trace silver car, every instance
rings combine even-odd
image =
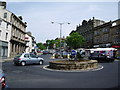
[[[34,54],[30,53],[21,53],[23,54],[19,54],[14,58],[13,63],[14,61],[14,65],[20,65],[25,66],[27,64],[38,64],[42,65],[44,61],[44,59],[40,57],[38,57]]]

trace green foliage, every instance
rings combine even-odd
[[[69,47],[75,49],[79,48],[82,44],[83,46],[84,41],[85,43],[85,38],[84,40],[83,36],[76,32],[73,33],[69,36],[66,38],[66,42]]]
[[[49,49],[53,49],[53,48],[55,41],[56,40],[46,40],[46,47],[47,45]]]
[[[37,43],[37,47],[41,50],[42,50],[46,49],[45,45],[41,43]]]
[[[60,40],[58,39],[54,39],[56,40],[46,40],[46,46],[50,47],[49,48],[49,49],[53,49],[54,47],[54,43],[56,47],[56,48],[60,47]],[[62,40],[61,42],[63,42]]]

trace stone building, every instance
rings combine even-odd
[[[94,27],[96,27],[105,23],[105,21],[100,20],[96,19],[93,17],[92,21],[90,18],[89,21],[83,20],[82,25],[77,26],[76,28],[76,32],[77,32],[85,38],[85,43],[82,47],[86,48],[90,48],[93,47],[94,37]],[[74,31],[73,30],[73,32],[74,32]]]
[[[110,32],[111,25],[112,23],[110,22],[112,21],[108,22],[104,24],[98,26],[94,28],[94,43],[93,41],[94,45],[93,47],[111,47],[111,30]]]
[[[27,27],[26,23],[23,22],[21,17],[17,17],[16,15],[12,13],[11,18],[11,22],[12,26],[11,31],[11,38],[10,43],[11,49],[10,53],[11,51],[10,56],[13,57],[17,54],[20,53],[21,53],[25,51],[26,44],[25,41],[26,27]]]
[[[105,21],[95,19],[94,17],[91,21],[91,18],[89,21],[83,20],[82,25],[77,26],[76,31],[72,31],[70,34],[73,32],[77,32],[81,34],[85,39],[86,40],[84,45],[81,47],[86,48],[101,47],[111,47],[120,48],[120,19],[118,19],[114,21],[105,22]]]
[[[113,21],[111,25],[110,32],[111,30],[111,37],[112,47],[119,48],[120,48],[120,19],[116,19],[118,20]]]
[[[94,47],[120,47],[120,19],[116,19],[118,20],[108,22],[102,25],[98,26],[94,28]]]

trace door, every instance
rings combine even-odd
[[[32,61],[29,54],[25,54],[24,56],[24,60],[27,64],[31,64],[32,62]]]
[[[32,63],[38,63],[38,59],[36,55],[32,54],[30,54],[30,58],[32,61]]]

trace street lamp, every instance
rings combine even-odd
[[[67,22],[61,23],[55,22],[51,22],[52,24],[56,23],[60,25],[60,58],[61,56],[61,43],[62,31],[62,25],[64,24],[68,24],[69,25],[71,23]]]

